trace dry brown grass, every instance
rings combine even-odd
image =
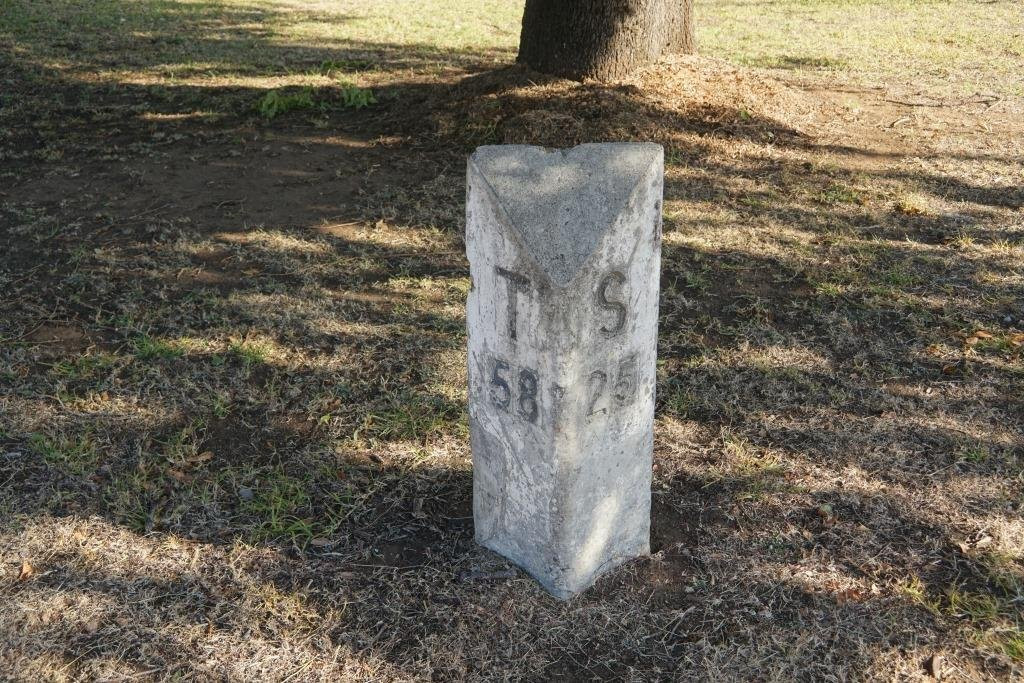
[[[356,43],[336,14],[290,15],[278,3],[103,2],[86,18],[79,3],[53,1],[27,15],[0,8],[0,249],[0,677],[16,680],[689,680],[735,680],[996,679],[1019,677],[1024,656],[1024,271],[1024,156],[1020,98],[950,100],[937,107],[891,103],[892,92],[802,71],[799,81],[707,57],[671,59],[622,84],[574,84],[509,67],[505,19],[482,39],[453,37],[439,48],[405,39]],[[652,556],[630,564],[571,602],[559,603],[472,540],[470,459],[465,423],[463,302],[470,282],[461,246],[464,155],[477,144],[507,141],[559,145],[622,138],[664,143],[667,163]],[[267,87],[311,87],[315,106],[263,120],[254,109]],[[379,103],[358,111],[341,106],[333,67],[375,92]],[[80,22],[70,36],[33,30],[38,14]]]

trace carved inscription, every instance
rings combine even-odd
[[[518,298],[519,293],[529,293],[531,286],[530,280],[525,276],[497,265],[495,269],[498,276],[505,278],[507,285],[507,315],[508,333],[511,340],[516,340],[517,336]]]
[[[604,309],[615,313],[615,323],[610,326],[606,324],[601,326],[601,332],[610,337],[617,335],[624,329],[628,311],[624,302],[609,298],[609,290],[614,285],[623,286],[626,281],[625,275],[618,271],[611,271],[602,278],[597,289],[597,297],[598,305]]]
[[[488,389],[490,403],[501,411],[536,424],[541,409],[540,396],[541,381],[537,372],[528,368],[514,366],[501,358],[493,357],[487,362],[490,369]],[[586,418],[601,414],[606,415],[633,402],[637,396],[638,382],[638,366],[636,353],[624,358],[607,370],[597,369],[591,372],[582,388],[586,403]],[[549,388],[555,405],[560,404],[564,396],[573,390],[572,386],[565,388],[553,383]]]
[[[535,370],[516,366],[501,358],[493,357],[488,359],[488,391],[491,404],[502,411],[531,423],[536,423],[540,412],[541,379]],[[607,368],[595,369],[588,374],[585,386],[574,390],[582,392],[586,403],[586,418],[601,414],[608,415],[616,409],[630,404],[636,399],[638,380],[637,355],[631,354]],[[613,337],[621,333],[625,328],[629,312],[623,292],[627,281],[624,273],[612,269],[599,282],[595,294],[598,306],[612,315],[598,326],[605,337]],[[526,276],[496,265],[495,273],[506,281],[507,301],[507,335],[513,343],[518,337],[518,296],[532,292],[532,283]],[[563,387],[553,384],[549,387],[556,410],[565,394],[574,391],[573,386]]]
[[[599,330],[606,336],[613,337],[624,331],[628,313],[626,302],[610,297],[610,290],[616,287],[622,288],[627,280],[622,272],[614,270],[605,275],[599,282],[596,292],[597,303],[601,308],[615,314],[614,324],[602,323]],[[518,335],[518,295],[530,293],[532,286],[531,281],[526,276],[500,266],[495,266],[495,273],[506,281],[507,299],[507,332],[510,339],[514,341]]]
[[[604,370],[595,370],[590,373],[587,384],[587,410],[586,414],[588,418],[598,414],[607,414],[618,408],[631,404],[636,399],[638,383],[637,355],[633,354],[619,361],[614,368],[614,376]],[[609,387],[609,377],[614,378]]]
[[[538,395],[539,379],[536,371],[526,368],[514,368],[507,361],[493,357],[490,361],[491,369],[489,387],[491,403],[503,411],[516,415],[531,423],[535,423],[538,417],[540,408]]]

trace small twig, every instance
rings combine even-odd
[[[422,568],[426,566],[425,564],[403,566],[376,564],[363,564],[353,563],[348,566],[359,567],[363,567],[375,569],[387,569],[399,571],[403,571]]]
[[[945,103],[939,102],[934,102],[930,103],[926,102],[912,102],[903,100],[889,99],[887,98],[883,101],[890,103],[898,104],[906,106],[917,107],[934,107],[939,108],[949,106]]]
[[[147,210],[123,219],[113,219],[106,225],[98,229],[93,235],[94,236],[98,235],[116,225],[129,223],[152,214],[168,207],[172,205],[168,203]]]
[[[360,225],[362,221],[349,221],[351,222],[329,223],[325,223],[316,227],[321,230],[335,228],[341,228],[355,226]]]
[[[938,108],[962,106],[972,104],[985,104],[990,105],[1001,100],[998,96],[989,96],[984,98],[963,100],[958,102],[942,101],[940,100],[932,102],[913,102],[904,100],[890,99],[884,99],[885,102],[900,104],[905,106],[918,107],[929,107]]]
[[[5,344],[17,342],[32,334],[43,326],[47,321],[40,321],[37,325],[26,332],[19,335],[7,338],[0,338],[0,344]],[[48,342],[31,342],[34,343],[52,343],[60,340],[55,339]]]
[[[445,252],[411,252],[388,254],[383,255],[386,258],[395,258],[421,256],[423,257],[436,256],[458,255],[464,253],[460,251],[447,251]]]
[[[281,683],[285,683],[293,678],[300,673],[306,669],[313,663],[314,659],[309,659],[306,663],[301,666],[297,668],[290,674],[281,680]]]
[[[517,572],[511,568],[510,569],[495,571],[488,572],[475,570],[471,571],[463,571],[459,573],[458,578],[460,582],[468,582],[480,580],[503,580],[515,578]]]
[[[8,283],[7,286],[13,290],[14,286],[30,278],[33,273],[41,268],[44,264],[39,264],[29,269],[22,277],[21,277]]]

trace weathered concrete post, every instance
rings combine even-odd
[[[664,153],[658,144],[611,143],[556,150],[527,146],[488,146],[479,148],[468,160],[466,241],[472,281],[467,310],[470,425],[474,468],[474,514],[476,541],[519,564],[562,600],[589,587],[601,573],[649,550],[651,477]]]

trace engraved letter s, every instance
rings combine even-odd
[[[601,280],[597,290],[597,294],[598,304],[605,309],[615,311],[617,317],[614,326],[610,327],[602,326],[601,331],[608,336],[615,336],[624,329],[627,313],[627,308],[624,302],[612,300],[608,299],[607,293],[608,287],[614,283],[621,285],[625,284],[626,280],[625,276],[619,271],[612,271]]]

